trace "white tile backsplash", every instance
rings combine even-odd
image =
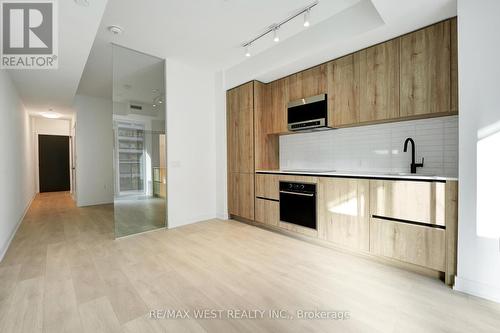
[[[416,162],[419,163],[424,156],[424,168],[417,168],[417,173],[434,175],[446,177],[458,177],[458,116],[451,116],[393,123],[349,128],[318,132],[293,134],[280,137],[280,169],[285,170],[297,169],[380,172],[409,172],[409,166],[411,162],[411,152],[403,153],[404,140],[408,137],[412,137],[416,144]]]

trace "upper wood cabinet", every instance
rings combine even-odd
[[[269,133],[272,134],[284,133],[288,132],[287,123],[287,106],[289,99],[288,90],[288,86],[289,78],[285,78],[283,79],[277,80],[270,83],[267,88],[269,96],[268,105],[270,113],[270,117],[267,118],[267,120],[270,124]]]
[[[346,247],[358,250],[369,251],[369,181],[363,179],[319,178],[319,201],[318,237],[324,240],[330,241]]]
[[[400,50],[401,54],[400,75],[400,117],[408,117],[451,112],[451,36],[451,24],[448,20],[409,34],[400,38]]]
[[[398,38],[363,50],[359,52],[359,108],[360,122],[374,122],[385,121],[399,117],[399,46],[400,42]]]
[[[326,63],[321,65],[317,66],[292,75],[288,77],[288,98],[287,102],[317,95],[327,93],[327,81],[326,79],[327,67]]]
[[[458,45],[457,32],[457,18],[450,19],[451,47],[451,113],[458,113],[458,103],[459,105],[458,96],[458,48],[457,43]]]
[[[358,89],[359,79],[359,53],[356,53],[337,59],[328,63],[327,67],[328,97],[328,125],[331,127],[338,127],[355,124],[359,122],[359,93]]]
[[[254,111],[253,92],[254,86],[253,81],[227,92],[227,126],[228,172],[238,172],[249,173],[254,172]]]

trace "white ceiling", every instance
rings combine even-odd
[[[78,93],[111,98],[112,67],[110,42],[162,58],[181,58],[184,62],[215,70],[225,69],[226,88],[253,79],[258,79],[266,82],[441,20],[456,15],[456,0],[322,0],[312,11],[310,28],[306,29],[302,27],[302,18],[297,18],[282,29],[280,43],[271,42],[271,36],[259,42],[252,49],[253,57],[245,58],[241,43],[255,36],[273,23],[280,21],[297,10],[309,4],[313,0],[141,0],[91,0],[88,8],[77,6],[70,0],[60,1],[60,69],[56,71],[12,71],[11,74],[19,89],[26,106],[34,111],[52,106],[55,110],[69,112],[77,87]],[[125,28],[123,35],[113,36],[106,28],[112,24]]]
[[[59,68],[55,70],[8,70],[28,111],[34,115],[52,108],[57,112],[68,115],[72,113],[71,108],[76,91],[96,34],[107,0],[92,0],[92,6],[86,7],[79,6],[72,0],[58,1],[59,19]]]

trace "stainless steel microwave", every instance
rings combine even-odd
[[[327,94],[322,94],[320,95],[314,96],[294,101],[288,103],[288,131],[314,131],[330,129],[327,125],[328,125],[327,117],[328,113],[327,106]]]

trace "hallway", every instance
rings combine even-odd
[[[171,230],[161,230],[113,241],[112,205],[76,208],[67,192],[37,195],[0,266],[0,332],[181,332],[260,332],[347,331],[392,332],[413,331],[494,332],[500,325],[500,308],[495,304],[452,291],[441,282],[406,271],[328,249],[241,223],[212,220]],[[346,320],[239,319],[227,320],[192,319],[149,319],[150,310],[193,310],[200,309],[283,310],[293,315],[299,310],[349,311],[350,318]]]

